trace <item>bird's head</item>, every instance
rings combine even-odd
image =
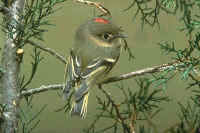
[[[109,20],[99,17],[97,18],[95,18],[91,19],[79,27],[76,33],[75,39],[81,41],[82,41],[82,43],[90,41],[94,42],[94,43],[106,46],[112,46],[120,43],[115,43],[118,42],[119,42],[120,38],[125,38],[126,36],[120,33],[124,32],[123,31],[122,29],[114,24]]]

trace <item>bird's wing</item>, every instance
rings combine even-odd
[[[70,91],[74,86],[75,88],[75,83],[80,79],[81,67],[81,62],[80,58],[73,53],[73,51],[71,51],[67,61],[68,61],[65,68],[64,80],[64,84],[65,84],[63,88],[63,90],[64,98],[67,99],[69,95]]]
[[[63,89],[64,98],[67,99],[72,95],[69,94],[73,94],[72,106],[71,111],[72,114],[78,114],[83,118],[85,118],[87,111],[87,107],[89,92],[88,93],[89,88],[93,86],[96,82],[97,78],[103,78],[102,76],[106,75],[112,68],[117,61],[118,57],[117,59],[105,58],[97,58],[93,59],[82,71],[82,63],[80,58],[71,51],[68,60],[68,64],[66,65],[65,74],[65,85]],[[72,92],[74,93],[69,93]]]
[[[89,88],[93,86],[95,83],[97,79],[97,78],[101,77],[109,72],[115,63],[115,60],[113,59],[109,59],[105,58],[103,59],[97,58],[93,60],[92,60],[87,66],[83,72],[82,72],[80,76],[81,78],[80,83],[79,85],[75,85],[74,101],[72,105],[71,113],[73,114],[77,114],[84,118],[86,117],[88,100],[89,92],[88,93]]]
[[[95,58],[97,59],[92,60],[87,66],[81,74],[80,76],[81,78],[81,82],[80,86],[76,89],[75,96],[75,98],[77,101],[81,99],[84,95],[88,93],[88,91],[89,87],[96,83],[96,80],[99,78],[104,78],[101,76],[105,76],[112,68],[116,62],[116,60],[114,59],[105,58],[101,59],[99,58]]]

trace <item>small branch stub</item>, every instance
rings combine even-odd
[[[20,55],[22,55],[24,52],[24,50],[20,48],[17,50],[17,54]]]

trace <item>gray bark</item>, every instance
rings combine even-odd
[[[1,102],[5,107],[4,111],[3,112],[3,122],[1,126],[1,133],[14,133],[17,131],[18,127],[18,118],[19,100],[20,100],[18,96],[17,95],[19,91],[19,87],[18,83],[19,79],[18,80],[19,75],[20,63],[18,59],[18,56],[16,52],[18,48],[17,44],[14,43],[14,39],[18,36],[16,31],[18,26],[19,23],[20,25],[19,14],[23,12],[24,4],[24,0],[14,0],[12,4],[10,5],[9,9],[9,13],[4,14],[4,20],[6,27],[9,27],[6,29],[6,39],[2,52],[1,66],[3,71],[1,77],[0,81],[1,85]]]

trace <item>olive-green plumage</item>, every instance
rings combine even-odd
[[[73,93],[72,114],[77,114],[84,118],[85,118],[87,111],[87,106],[89,93],[88,90],[96,84],[100,83],[112,68],[118,60],[120,55],[121,47],[121,43],[120,39],[125,37],[121,34],[122,30],[111,22],[103,18],[94,18],[81,25],[77,30],[75,35],[74,46],[72,50],[68,59],[68,62],[65,73],[65,87],[62,89],[66,100],[69,96],[71,91]]]

